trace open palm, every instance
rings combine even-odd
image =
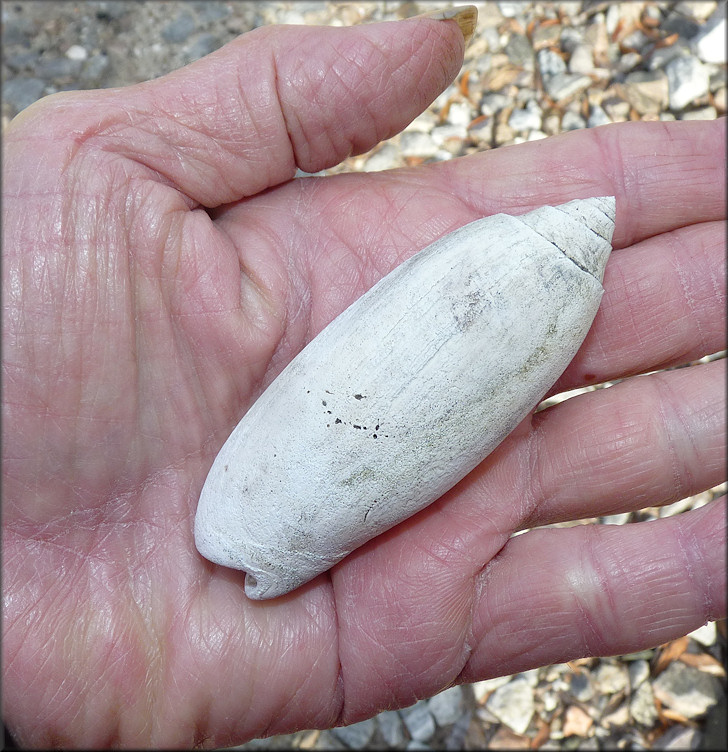
[[[24,111],[5,133],[3,307],[3,687],[6,721],[24,744],[97,747],[223,745],[262,735],[360,720],[386,707],[406,706],[457,681],[471,681],[589,654],[612,654],[654,645],[725,615],[725,505],[718,502],[686,515],[646,525],[536,530],[511,538],[521,528],[665,503],[721,482],[725,457],[724,362],[630,379],[610,389],[585,394],[531,417],[473,473],[433,506],[363,547],[326,574],[284,598],[255,603],[244,596],[242,573],[210,564],[195,551],[192,533],[197,498],[215,454],[246,409],[299,350],[338,313],[398,263],[444,233],[481,216],[596,195],[617,195],[617,227],[601,311],[584,346],[558,385],[560,389],[633,375],[696,359],[724,347],[724,123],[629,124],[598,129],[410,170],[291,180],[297,166],[315,172],[400,131],[455,76],[462,60],[462,37],[455,23],[421,19],[347,29],[277,27],[257,30],[176,74],[126,89],[56,95]]]

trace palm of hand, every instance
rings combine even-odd
[[[447,230],[510,204],[492,198],[486,211],[476,200],[480,170],[462,168],[459,178],[467,200],[452,198],[456,169],[447,165],[390,175],[294,181],[209,213],[175,180],[90,138],[73,155],[48,153],[41,172],[26,181],[28,153],[19,151],[6,165],[6,237],[14,239],[5,266],[5,419],[15,432],[6,438],[4,533],[6,616],[3,662],[24,692],[18,706],[47,708],[43,724],[55,741],[179,743],[228,740],[364,717],[385,705],[405,705],[456,680],[510,672],[589,651],[622,648],[588,625],[573,623],[567,615],[582,612],[607,622],[614,617],[600,600],[611,587],[598,561],[609,547],[609,536],[579,537],[573,558],[565,562],[544,537],[503,549],[511,533],[533,521],[546,522],[626,503],[589,488],[591,504],[550,498],[560,467],[540,467],[580,443],[562,436],[563,421],[572,426],[614,408],[604,401],[528,421],[482,466],[432,507],[364,547],[334,569],[291,595],[265,604],[245,599],[241,574],[211,565],[195,553],[191,519],[211,459],[237,420],[272,378],[318,330],[397,262]],[[512,587],[533,561],[535,570],[563,565],[564,577],[553,593],[536,598],[538,571],[521,595],[549,619],[520,636],[512,631],[520,605]],[[575,361],[562,384],[579,385],[588,369],[601,379],[639,369],[638,364],[610,364],[594,347]],[[579,568],[581,603],[568,588],[581,552],[594,545],[606,549]],[[512,164],[508,190],[522,183],[534,149]],[[526,205],[558,201],[533,183],[525,187]],[[576,485],[588,477],[578,458],[570,469]],[[626,650],[637,638],[642,621],[621,637]],[[618,611],[628,611],[641,596],[637,587]],[[546,442],[550,460],[538,460],[533,448]],[[524,482],[523,464],[541,469]],[[484,569],[500,549],[500,568]],[[581,159],[588,164],[590,147],[583,137]],[[639,547],[627,535],[621,545]]]

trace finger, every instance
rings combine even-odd
[[[695,511],[667,519],[622,526],[581,526],[563,529],[535,530],[513,538],[480,575],[473,619],[474,649],[460,679],[467,682],[581,657],[622,654],[652,647],[694,630],[708,621],[726,616],[726,506],[724,498]]]
[[[527,468],[528,483],[520,492],[525,506],[531,509],[521,524],[523,528],[560,521],[618,513],[669,503],[717,485],[725,479],[726,435],[725,359],[698,366],[633,378],[609,388],[580,395],[534,415],[532,432],[514,441],[508,452],[518,454],[518,466]]]
[[[325,178],[294,181],[277,189],[268,201],[244,202],[231,207],[224,217],[225,229],[239,239],[253,227],[268,226],[284,214],[295,224],[298,241],[292,247],[286,236],[277,238],[276,248],[286,254],[287,268],[297,270],[306,299],[293,291],[288,301],[290,317],[304,310],[306,335],[310,338],[386,273],[440,236],[480,217],[501,211],[519,213],[543,204],[555,204],[583,196],[617,194],[616,246],[623,246],[688,225],[725,219],[724,165],[722,160],[724,121],[621,124],[588,131],[574,131],[560,136],[416,168],[366,174],[341,174]],[[260,255],[251,249],[264,246],[255,235],[239,242],[247,266],[261,266]],[[686,247],[679,260],[683,267],[699,253]],[[666,246],[650,246],[650,258]],[[301,213],[301,206],[318,207],[318,211]],[[686,235],[666,243],[687,241],[691,239]],[[666,312],[667,298],[663,298],[660,313]],[[675,181],[685,188],[676,194]]]
[[[31,111],[44,120],[51,102],[62,109],[66,127],[83,133],[82,139],[148,168],[150,176],[166,179],[195,201],[209,207],[238,200],[293,177],[297,167],[313,172],[337,163],[350,154],[364,151],[401,129],[422,111],[455,76],[463,61],[464,37],[456,22],[422,18],[344,28],[291,26],[271,26],[255,29],[195,63],[156,80],[125,88],[100,92],[67,94],[28,111],[22,118],[27,131]],[[97,117],[101,106],[105,116]]]
[[[526,211],[543,204],[556,204],[575,198],[613,194],[618,199],[614,247],[621,248],[656,234],[699,222],[724,219],[726,203],[725,170],[725,118],[705,122],[626,123],[572,132],[542,140],[473,155],[466,164],[444,163],[441,168],[451,180],[457,181],[458,195],[477,211],[486,214],[518,208]]]
[[[725,347],[726,319],[725,222],[706,222],[647,239],[623,252],[615,252],[608,263],[604,281],[605,293],[593,325],[581,349],[552,392],[686,363],[719,351]]]

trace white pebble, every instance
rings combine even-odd
[[[83,47],[79,45],[73,45],[68,48],[65,54],[68,59],[76,61],[83,61],[87,59],[88,55],[87,50]]]

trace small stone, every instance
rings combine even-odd
[[[708,623],[690,632],[688,636],[695,641],[704,646],[708,647],[715,644],[717,635],[716,624],[715,622],[708,622]]]
[[[569,62],[569,69],[570,73],[587,75],[594,70],[593,49],[591,45],[581,44],[575,47],[571,54]]]
[[[562,117],[561,126],[563,131],[567,131],[585,128],[588,124],[580,114],[570,110],[564,112]]]
[[[669,90],[667,74],[660,70],[655,71],[638,71],[628,74],[623,84],[619,87],[623,97],[640,114],[658,114],[664,108],[668,101]]]
[[[473,120],[473,114],[470,105],[466,102],[453,102],[448,110],[447,121],[450,125],[467,127],[467,125]]]
[[[547,93],[553,100],[558,102],[574,96],[582,92],[592,84],[591,77],[582,75],[567,73],[561,73],[550,77],[543,82]]]
[[[589,674],[585,672],[572,674],[569,689],[570,694],[577,700],[584,702],[591,700],[594,695],[594,688]]]
[[[534,51],[530,41],[525,34],[519,34],[513,33],[505,47],[505,52],[512,64],[523,67],[525,70],[534,71]]]
[[[429,134],[415,131],[405,131],[400,136],[400,147],[402,155],[406,157],[431,157],[438,151],[438,147]]]
[[[687,750],[699,750],[701,741],[700,732],[694,728],[683,726],[673,726],[666,731],[663,735],[654,740],[651,749],[656,750],[673,750],[676,752],[684,752]]]
[[[33,77],[27,78],[17,77],[8,79],[3,82],[2,92],[3,100],[9,104],[14,108],[15,112],[19,112],[43,96],[47,84],[41,79]]]
[[[590,715],[583,710],[579,706],[573,705],[566,709],[562,732],[566,738],[573,735],[581,737],[585,737],[593,724],[593,720]]]
[[[709,70],[696,57],[678,57],[670,61],[665,68],[669,87],[669,106],[673,111],[682,109],[692,102],[707,94],[709,90]]]
[[[643,682],[638,687],[631,697],[629,709],[632,717],[639,723],[647,727],[651,727],[658,718],[652,687],[649,682]]]
[[[679,57],[685,57],[691,54],[688,44],[683,40],[678,40],[676,43],[669,46],[657,48],[650,54],[646,62],[646,66],[648,70],[664,69],[667,64],[673,59]]]
[[[674,661],[656,678],[652,685],[655,696],[665,705],[688,718],[695,718],[701,716],[720,700],[723,692],[720,682],[714,677],[694,667],[685,664],[679,661]]]
[[[718,114],[716,108],[712,106],[708,106],[681,113],[679,120],[713,120],[717,118]]]
[[[481,99],[480,110],[481,114],[488,116],[492,116],[509,105],[511,101],[509,97],[505,95],[496,93],[488,93]]]
[[[476,682],[471,685],[476,700],[480,705],[484,702],[490,694],[499,688],[509,683],[513,677],[511,676],[504,676]]]
[[[726,64],[726,12],[725,3],[720,2],[711,16],[693,41],[696,54],[705,63]]]
[[[472,718],[472,712],[468,710],[459,717],[453,725],[449,733],[445,743],[445,749],[449,751],[461,750],[465,748],[464,744]]]
[[[421,700],[409,708],[401,711],[402,718],[412,739],[422,742],[427,742],[434,736],[436,729],[434,718],[429,711],[427,701]]]
[[[589,117],[586,125],[590,128],[598,127],[602,125],[610,124],[612,121],[602,107],[598,105],[591,105]],[[615,524],[622,524],[620,523],[612,523]]]
[[[538,24],[532,33],[533,48],[537,49],[554,46],[559,43],[562,30],[561,24]]]
[[[110,62],[108,56],[102,53],[98,53],[91,56],[85,63],[79,76],[82,81],[87,84],[97,84],[108,70],[110,66]]]
[[[366,719],[366,720],[346,726],[334,728],[332,730],[335,736],[349,747],[353,749],[363,749],[367,747],[374,734],[376,723],[374,719]]]
[[[445,690],[434,696],[428,702],[428,708],[438,724],[444,726],[455,723],[462,714],[464,700],[462,687],[458,685]]]
[[[166,42],[173,43],[180,43],[185,41],[196,28],[196,22],[194,18],[190,13],[184,12],[164,27],[161,32],[161,36]]]
[[[479,119],[470,126],[468,130],[468,134],[473,142],[481,146],[488,146],[491,144],[493,136],[493,119],[489,117],[484,117],[483,119]]]
[[[407,750],[431,750],[432,748],[426,743],[419,740],[414,739],[410,740],[405,748]]]
[[[541,128],[542,112],[540,108],[535,100],[530,100],[524,109],[514,109],[509,118],[508,125],[515,131],[527,131]]]
[[[404,728],[401,716],[397,711],[385,711],[378,714],[376,717],[381,733],[388,746],[394,748],[404,743],[405,738]]]
[[[642,63],[642,55],[636,51],[632,51],[623,54],[619,59],[617,65],[618,72],[626,73],[634,69]]]
[[[525,734],[534,712],[534,694],[526,679],[518,677],[496,690],[489,698],[486,704],[488,710],[517,734]]]
[[[604,694],[615,694],[629,687],[629,676],[628,671],[621,664],[615,663],[601,663],[593,673],[593,677],[598,691]]]
[[[389,169],[399,166],[401,162],[400,158],[400,152],[394,144],[388,143],[383,143],[379,149],[368,157],[365,162],[362,169],[366,172],[372,172]]]
[[[640,685],[648,679],[650,675],[650,667],[648,661],[644,659],[640,659],[630,662],[628,670],[630,686],[633,691],[637,689]]]
[[[88,55],[87,50],[83,47],[79,45],[71,45],[66,51],[65,56],[71,60],[78,61],[83,61],[87,59]]]
[[[562,57],[557,53],[550,49],[542,49],[537,54],[537,59],[540,75],[544,80],[560,74],[564,74],[567,70],[567,66]]]
[[[601,717],[601,726],[607,729],[611,727],[622,727],[628,725],[630,718],[630,709],[628,703],[622,702],[615,710]]]

